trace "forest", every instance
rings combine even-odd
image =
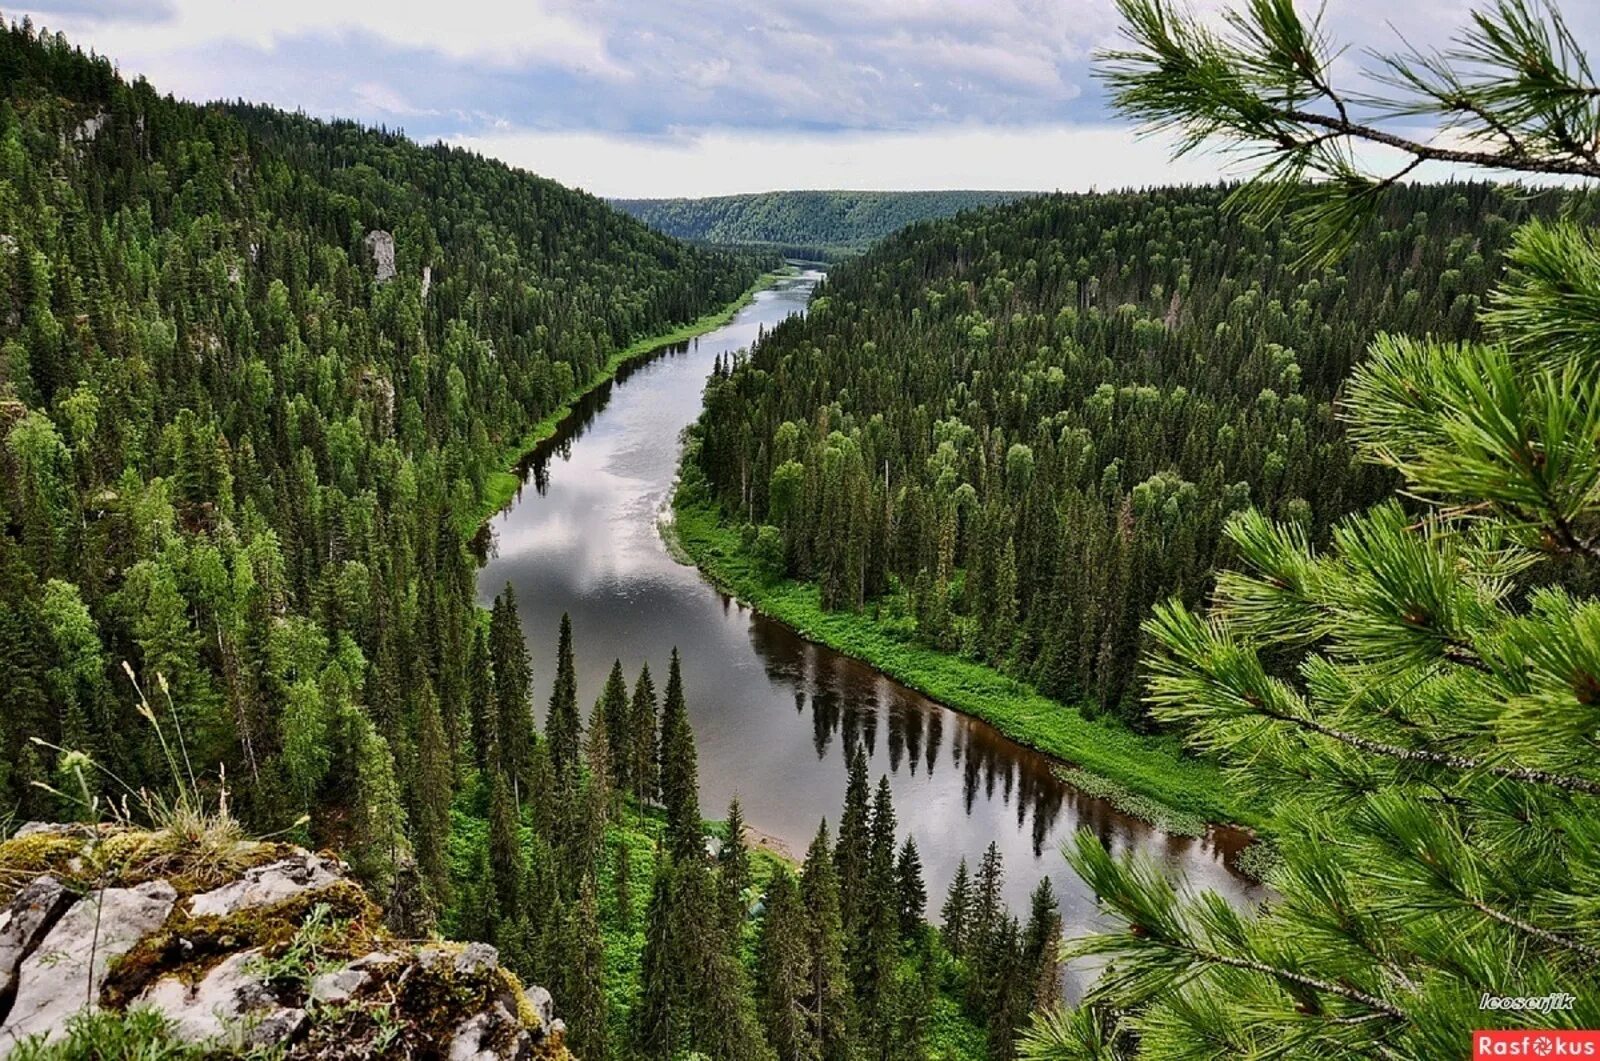
[[[814,583],[821,609],[855,611],[890,634],[983,662],[1068,705],[1150,728],[1138,671],[1151,606],[1172,596],[1195,605],[1233,553],[1221,529],[1229,516],[1254,505],[1323,542],[1337,520],[1388,495],[1394,479],[1352,451],[1334,411],[1340,387],[1379,330],[1469,339],[1518,221],[1553,214],[1564,195],[1520,196],[1481,182],[1397,188],[1357,248],[1333,266],[1300,268],[1303,248],[1284,224],[1261,224],[1224,209],[1228,187],[1036,198],[907,229],[831,272],[806,317],[781,324],[709,382],[681,502],[708,495],[759,571]]]
[[[611,205],[662,232],[681,239],[720,245],[736,245],[766,249],[790,257],[823,262],[852,257],[887,235],[916,222],[950,216],[961,212],[1004,203],[1023,197],[1025,192],[961,191],[914,192],[838,191],[784,191],[703,198],[609,200]]]

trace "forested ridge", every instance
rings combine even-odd
[[[1230,549],[1220,532],[1227,515],[1253,504],[1323,540],[1333,522],[1390,491],[1390,473],[1357,459],[1334,415],[1339,386],[1380,328],[1448,339],[1475,335],[1475,316],[1500,270],[1500,255],[1517,220],[1553,210],[1559,195],[1521,196],[1483,183],[1397,187],[1353,251],[1333,267],[1299,267],[1303,248],[1283,229],[1224,209],[1225,187],[1038,198],[913,226],[831,273],[806,318],[785,322],[710,382],[691,460],[727,520],[745,527],[745,549],[770,572],[816,582],[824,609],[868,609],[888,630],[990,663],[1055,697],[1145,724],[1136,678],[1144,619],[1153,603],[1172,595],[1196,604]]]
[[[1007,202],[1029,194],[1022,192],[953,190],[904,192],[847,191],[784,191],[699,198],[645,199],[615,199],[611,204],[670,236],[716,244],[750,245],[772,249],[791,257],[830,260],[857,254],[882,237],[913,223]]]
[[[134,680],[158,703],[169,690],[193,763],[233,780],[232,807],[252,829],[279,829],[309,815],[308,839],[348,849],[370,878],[383,883],[429,813],[421,804],[429,704],[449,750],[464,748],[469,649],[476,622],[472,563],[461,534],[481,514],[486,479],[506,465],[509,447],[592,378],[616,349],[725,305],[755,278],[752,264],[662,237],[588,196],[453,148],[419,147],[397,134],[243,105],[191,106],[119,77],[110,63],[19,23],[0,31],[0,283],[7,314],[0,366],[0,804],[16,820],[76,812],[33,783],[61,781],[62,748],[86,752],[135,788],[164,774],[155,736],[138,720]]]

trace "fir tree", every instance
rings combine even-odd
[[[858,744],[851,756],[844,804],[840,820],[839,835],[833,854],[840,897],[841,916],[849,939],[859,941],[864,935],[868,880],[872,846],[870,801],[865,754]]]
[[[970,936],[973,902],[971,878],[966,859],[961,858],[941,910],[941,936],[947,950],[958,958],[966,954]]]
[[[570,616],[563,612],[560,626],[556,674],[545,722],[545,733],[553,766],[558,776],[570,769],[575,769],[579,761],[581,721],[577,705],[576,672]]]
[[[559,991],[552,985],[552,996],[568,1024],[568,1042],[575,1054],[589,1061],[605,1061],[611,1051],[607,1033],[610,1020],[608,1000],[604,987],[605,951],[592,875],[586,879],[576,902],[566,906],[561,944],[557,950],[547,952],[546,968],[553,972],[559,969]]]
[[[703,829],[698,806],[697,756],[684,695],[679,657],[673,649],[661,716],[661,734],[659,769],[661,799],[665,809],[667,845],[676,858],[681,860],[704,857]]]
[[[895,871],[900,936],[907,940],[913,939],[922,932],[925,926],[927,895],[920,857],[914,839],[908,836],[902,846]]]
[[[417,693],[417,720],[418,742],[417,773],[414,790],[413,843],[422,877],[435,908],[442,908],[449,903],[449,874],[446,848],[449,836],[453,781],[452,761],[431,682],[424,678]]]
[[[816,1061],[820,1056],[819,1044],[813,1039],[805,1003],[810,991],[811,960],[807,950],[806,911],[802,903],[798,886],[788,871],[780,868],[769,882],[757,946],[757,976],[758,1008],[769,1043],[780,1061]]]
[[[628,727],[626,733],[629,763],[628,771],[633,793],[641,808],[657,798],[656,745],[658,721],[656,695],[648,664],[644,664],[636,681],[630,702]]]
[[[824,820],[808,850],[800,881],[801,899],[806,911],[808,970],[804,1009],[808,1018],[808,1038],[817,1044],[823,1061],[848,1061],[854,1055],[851,1038],[854,1016],[843,952],[844,929],[840,909],[838,880],[829,843],[827,827]]]
[[[630,730],[629,693],[620,660],[614,660],[596,710],[603,716],[604,730],[608,738],[607,756],[615,787],[619,792],[628,793],[634,791],[627,737]],[[591,735],[594,727],[594,720],[591,716]]]
[[[1059,998],[1061,969],[1060,952],[1062,921],[1060,911],[1050,880],[1046,877],[1042,879],[1031,894],[1029,916],[1023,936],[1023,961],[1032,985],[1031,1004],[1034,1008],[1048,1007]]]
[[[534,728],[531,710],[530,693],[532,675],[530,659],[520,624],[513,587],[509,583],[495,603],[490,620],[490,648],[492,657],[497,718],[495,727],[498,753],[498,768],[509,778],[514,803],[519,806],[528,781]]]
[[[669,855],[657,860],[646,917],[644,945],[640,960],[640,995],[633,1011],[632,1039],[636,1051],[641,1058],[670,1061],[687,1015],[680,1012],[682,990],[681,957],[676,948],[673,902],[673,866]]]
[[[492,785],[490,801],[489,835],[490,869],[498,910],[502,919],[513,917],[522,909],[524,864],[516,811],[508,782],[502,773],[496,771]]]
[[[498,710],[495,695],[495,682],[490,653],[489,631],[480,624],[475,631],[471,653],[469,699],[470,730],[474,759],[480,771],[486,771],[491,764],[498,762],[497,738]]]
[[[727,836],[718,856],[718,884],[719,904],[725,928],[736,941],[740,937],[746,920],[747,903],[745,893],[751,884],[752,876],[750,856],[744,840],[745,826],[739,801],[736,796],[730,803],[726,820]]]

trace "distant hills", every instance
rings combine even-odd
[[[701,198],[613,199],[610,204],[664,233],[683,239],[726,245],[757,246],[777,250],[788,256],[827,260],[856,255],[881,238],[915,222],[951,216],[965,210],[1001,204],[1036,193],[1016,191],[958,190],[898,192],[848,191],[785,191]]]

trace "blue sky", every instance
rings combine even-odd
[[[383,4],[324,0],[36,0],[7,8],[115,58],[126,75],[144,74],[159,88],[190,99],[241,98],[403,128],[419,140],[451,140],[602,195],[716,194],[786,187],[1086,189],[1210,179],[1225,169],[1216,156],[1169,162],[1164,144],[1140,139],[1108,109],[1089,68],[1093,52],[1117,40],[1112,0],[723,0],[389,0]],[[1465,15],[1461,0],[1329,0],[1326,19],[1335,34],[1360,46],[1392,44],[1398,31],[1418,45],[1443,45]],[[1600,15],[1569,1],[1565,13],[1600,53]],[[1360,48],[1346,61],[1354,74]]]

